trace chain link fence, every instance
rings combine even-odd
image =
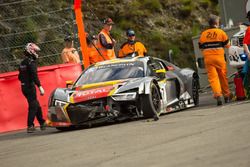
[[[41,49],[39,55],[38,66],[45,66],[62,63],[60,55],[62,50],[64,47],[64,37],[67,35],[71,35],[75,37],[77,32],[76,26],[74,18],[74,11],[72,7],[73,3],[73,0],[69,1],[61,0],[18,0],[20,1],[12,0],[0,0],[0,73],[8,72],[17,70],[19,65],[23,58],[23,54],[24,46],[29,42],[33,42],[37,44]],[[78,45],[78,41],[76,44]]]

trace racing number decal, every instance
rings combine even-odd
[[[206,36],[206,38],[212,40],[217,38],[217,33],[215,32],[208,32]]]
[[[159,82],[158,85],[159,85],[162,96],[163,102],[167,102],[167,96],[166,92],[167,94],[166,87],[166,81],[164,78],[164,81]]]
[[[233,55],[229,55],[230,62],[231,61],[239,62],[239,58],[240,59],[236,50]]]

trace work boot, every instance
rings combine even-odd
[[[224,97],[224,102],[227,103],[231,102],[233,98],[233,94],[231,94],[227,97]]]
[[[223,105],[222,104],[222,98],[223,97],[219,96],[215,99],[217,99],[217,106]]]
[[[36,130],[34,126],[28,126],[27,131],[27,133],[34,133]]]
[[[224,101],[225,103],[229,103],[230,101],[229,97],[224,97]]]
[[[46,127],[47,125],[45,121],[41,126],[40,124],[40,129],[41,131],[46,130]]]

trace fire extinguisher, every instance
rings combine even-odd
[[[235,73],[234,80],[235,88],[235,92],[237,100],[244,100],[246,98],[244,89],[243,82],[242,78],[239,73]]]

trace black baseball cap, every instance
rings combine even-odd
[[[66,35],[68,36],[65,36],[64,41],[72,41],[73,40],[71,36],[70,35]]]
[[[129,28],[126,32],[126,35],[130,37],[133,36],[135,36],[135,34],[134,30],[130,29]]]

